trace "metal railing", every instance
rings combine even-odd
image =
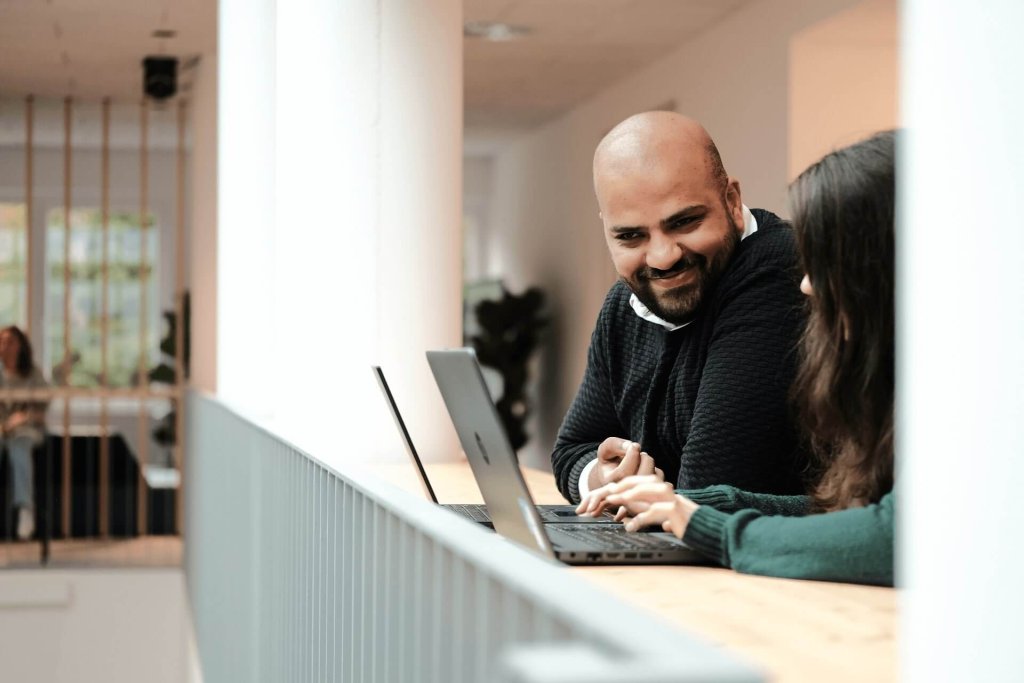
[[[329,468],[208,397],[192,394],[187,399],[188,418],[185,568],[204,679],[209,683],[228,681],[589,681],[753,681],[759,678],[750,668],[595,589],[573,573],[451,513],[365,475],[353,476]]]

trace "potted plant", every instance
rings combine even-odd
[[[502,395],[496,400],[496,407],[513,448],[518,451],[528,440],[525,423],[532,409],[526,392],[529,375],[528,363],[539,342],[541,333],[549,321],[541,315],[545,296],[539,288],[531,287],[520,295],[516,295],[503,288],[499,299],[481,301],[475,308],[479,333],[471,337],[471,343],[481,364],[498,372],[503,380]]]

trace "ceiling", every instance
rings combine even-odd
[[[465,121],[467,126],[494,127],[532,126],[558,116],[622,78],[666,54],[713,25],[748,0],[464,0],[465,21],[500,21],[533,29],[525,38],[504,42],[494,42],[465,38]]]
[[[96,99],[108,96],[116,100],[136,100],[141,97],[142,75],[141,59],[147,55],[164,53],[179,57],[185,67],[181,73],[182,89],[188,89],[188,58],[215,50],[217,1],[213,0],[0,0],[0,94],[32,94],[42,97],[75,96]],[[178,33],[173,39],[152,38],[153,30],[172,29]]]
[[[563,113],[609,85],[672,50],[716,22],[748,0],[465,0],[465,20],[502,21],[531,28],[527,36],[504,43],[465,38],[465,101],[467,126],[518,128],[536,125]],[[188,91],[190,58],[216,49],[216,0],[0,0],[0,95],[34,94],[41,97],[74,96],[85,99],[137,100],[141,93],[141,58],[148,54],[168,53],[182,58],[181,89]],[[152,37],[156,29],[172,29],[178,34],[169,40]]]

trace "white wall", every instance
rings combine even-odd
[[[546,290],[552,317],[551,340],[541,359],[537,392],[538,428],[522,457],[531,463],[545,465],[558,427],[582,376],[589,337],[603,297],[615,278],[604,243],[591,186],[591,163],[594,146],[616,123],[632,114],[675,100],[678,110],[703,122],[716,140],[729,172],[740,179],[747,204],[784,213],[788,163],[789,42],[798,31],[853,4],[853,0],[823,0],[813,3],[796,0],[761,0],[745,5],[705,33],[639,73],[611,87],[568,114],[502,148],[495,157],[493,213],[490,220],[491,274],[504,276],[514,291],[535,284]]]
[[[789,150],[788,179],[792,180],[808,166],[829,152],[867,137],[876,131],[898,127],[898,21],[896,0],[865,0],[851,8],[805,29],[793,37],[790,51],[789,130]]]
[[[907,587],[901,604],[902,672],[906,681],[1018,681],[1024,676],[1021,617],[1024,613],[1023,550],[1019,541],[1024,515],[1019,496],[1024,487],[1024,268],[1024,222],[1016,205],[1024,194],[1024,90],[1020,87],[1024,50],[1019,28],[1024,25],[1024,5],[1017,0],[993,0],[982,5],[970,0],[907,0],[903,17],[904,63],[902,104],[908,133],[901,151],[898,250],[898,419],[899,582]]]
[[[491,233],[487,228],[491,212],[491,202],[494,194],[493,181],[493,157],[486,155],[477,155],[471,156],[467,154],[463,161],[463,211],[465,223],[465,230],[463,244],[464,256],[463,276],[466,282],[473,282],[486,276],[488,270],[486,260],[490,252],[487,242]]]

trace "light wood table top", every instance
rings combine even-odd
[[[626,602],[742,656],[764,671],[772,681],[797,682],[887,681],[896,679],[896,633],[897,591],[886,588],[750,576],[719,568],[675,566],[613,566],[605,567],[573,567],[568,569]],[[476,503],[483,502],[466,462],[427,465],[428,474],[439,500],[446,503]],[[565,504],[550,473],[525,467],[524,475],[537,504]],[[393,484],[418,495],[421,489],[410,464],[391,464],[372,467],[372,472]]]

